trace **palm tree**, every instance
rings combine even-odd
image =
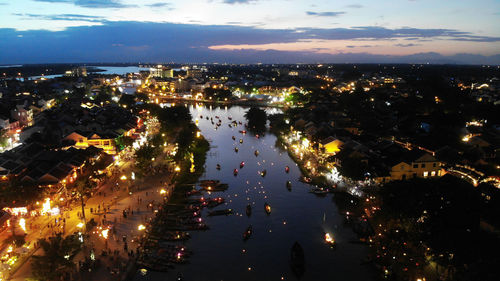
[[[80,247],[80,243],[77,237],[73,235],[64,238],[60,235],[47,239],[40,239],[39,242],[44,254],[43,256],[35,255],[33,257],[33,261],[32,268],[34,277],[40,280],[45,281],[58,280],[61,278],[62,274],[70,272],[76,265],[71,260],[78,251]]]
[[[75,190],[80,198],[81,204],[82,214],[84,225],[85,228],[86,226],[85,205],[84,198],[84,197],[88,190],[92,187],[92,183],[89,179],[88,177],[80,177],[76,182],[75,186]]]

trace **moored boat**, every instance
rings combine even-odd
[[[221,165],[219,164],[217,164],[216,167],[217,170],[220,170],[221,169]]]
[[[286,166],[285,168],[285,172],[288,173],[289,173],[290,168],[288,167],[290,166]]]
[[[252,209],[251,204],[248,204],[246,207],[246,214],[249,218],[251,215]]]
[[[208,216],[214,216],[225,215],[229,215],[233,213],[232,209],[226,209],[222,210],[218,210],[212,211],[208,213]]]
[[[239,142],[241,145],[243,143],[243,139],[240,139]]]
[[[204,187],[205,186],[214,186],[220,184],[220,181],[218,180],[201,180],[200,182],[200,186]]]
[[[263,177],[265,177],[267,173],[267,172],[268,171],[264,170],[260,172],[260,175]]]
[[[237,176],[238,172],[238,169],[234,169],[233,171],[233,175],[236,176]]]
[[[234,149],[236,153],[239,151],[238,147],[235,147]]]
[[[291,181],[288,180],[286,183],[286,187],[290,192],[291,190],[291,185],[292,187]]]
[[[243,160],[240,164],[240,169],[244,167],[245,166],[245,162]]]

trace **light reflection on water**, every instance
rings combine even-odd
[[[167,273],[148,272],[146,276],[136,277],[140,280],[174,280],[178,272],[182,272],[185,280],[282,280],[296,280],[291,271],[289,263],[291,245],[297,240],[305,251],[306,271],[301,280],[370,280],[372,275],[370,267],[360,264],[366,256],[368,251],[364,245],[349,243],[357,238],[350,229],[343,225],[343,218],[338,212],[330,194],[326,197],[317,197],[309,192],[310,186],[298,181],[301,172],[285,152],[276,146],[276,137],[269,133],[258,138],[248,133],[244,135],[238,132],[245,129],[240,125],[230,128],[228,118],[245,123],[245,108],[238,106],[220,108],[190,105],[190,110],[202,133],[210,142],[212,147],[208,154],[205,175],[200,179],[217,179],[229,184],[229,190],[209,195],[225,197],[226,203],[215,209],[231,208],[235,211],[235,215],[227,216],[207,217],[204,210],[204,219],[211,229],[204,232],[192,232],[192,237],[187,243],[188,248],[194,252],[189,259],[189,264],[179,266]],[[338,243],[335,250],[330,249],[324,242],[324,232],[330,232]],[[242,236],[249,224],[253,225],[253,233],[249,241],[243,241]],[[207,116],[212,117],[216,124],[216,115],[221,118],[222,124],[216,131]],[[248,203],[252,204],[253,208],[251,217],[246,217],[245,208]],[[272,207],[272,213],[268,216],[264,211],[264,205],[267,201]],[[286,180],[292,181],[292,190],[288,191],[286,187]],[[268,171],[264,178],[258,174],[264,169]],[[233,177],[233,171],[236,167],[239,171],[238,175]],[[285,174],[285,166],[290,166],[290,172]],[[256,149],[260,152],[258,158],[253,154]],[[242,160],[246,165],[240,169],[239,165]],[[218,163],[222,166],[220,171],[215,168]],[[240,152],[234,153],[234,147],[238,147]],[[243,143],[239,144],[239,139],[243,139]]]

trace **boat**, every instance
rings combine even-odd
[[[257,150],[255,150],[254,155],[257,156],[259,155],[259,151]]]
[[[319,196],[325,196],[329,193],[327,189],[321,188],[312,188],[310,191],[310,192],[315,194]]]
[[[240,164],[240,169],[244,167],[245,163],[243,160]]]
[[[292,187],[291,181],[288,180],[286,183],[286,186],[289,191],[291,191],[291,185]]]
[[[209,186],[203,187],[200,191],[217,192],[222,191],[226,191],[228,188],[228,184],[218,184],[220,185],[213,186]]]
[[[206,120],[209,120],[209,118],[210,117],[206,116]]]
[[[228,120],[232,120],[232,117],[228,116]]]
[[[208,186],[214,186],[220,184],[220,181],[218,180],[201,180],[199,185],[203,187]]]
[[[312,181],[312,179],[308,177],[302,177],[301,176],[300,181],[307,183],[311,183]]]
[[[260,172],[260,175],[263,177],[265,177],[267,173],[267,172],[268,171],[264,170]]]
[[[326,232],[324,235],[325,242],[332,247],[335,246],[335,239],[329,234],[331,233]]]
[[[225,209],[223,210],[217,210],[208,212],[208,216],[214,216],[225,215],[229,215],[233,213],[232,209]]]
[[[243,143],[243,139],[241,139],[239,141],[241,145]]]
[[[251,215],[252,209],[251,204],[248,204],[246,207],[246,214],[249,218]]]
[[[246,134],[246,130],[240,130],[239,132],[242,134]]]
[[[286,166],[285,168],[285,172],[288,173],[289,173],[290,168],[288,167],[290,166]]]
[[[252,233],[252,225],[249,225],[243,235],[243,240],[245,241],[249,239],[251,237]]]
[[[293,273],[299,278],[304,274],[305,270],[305,262],[304,251],[300,244],[297,242],[295,242],[292,247],[291,250],[291,254],[290,263]]]
[[[234,176],[237,176],[238,172],[238,169],[234,169],[233,172]]]
[[[186,192],[186,196],[188,197],[193,195],[197,195],[201,193],[199,190],[193,189],[193,190]]]
[[[235,140],[235,136],[232,136],[232,140]]]
[[[237,154],[238,151],[238,147],[235,147],[234,149]]]
[[[219,164],[217,164],[216,167],[217,170],[220,170],[221,169],[221,165]]]
[[[269,203],[268,205],[267,201],[264,205],[264,208],[267,215],[268,213],[268,216],[271,212],[271,207]]]

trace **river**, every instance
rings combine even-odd
[[[217,179],[229,184],[229,190],[209,195],[213,197],[220,196],[226,198],[226,203],[215,209],[232,208],[235,213],[229,216],[208,217],[205,209],[202,217],[210,227],[209,231],[191,232],[192,238],[185,243],[193,253],[188,264],[178,266],[169,273],[149,272],[145,275],[138,276],[135,280],[174,280],[178,273],[182,272],[185,280],[298,280],[293,274],[289,263],[291,247],[295,241],[299,242],[304,250],[306,265],[305,273],[300,280],[373,280],[373,269],[368,265],[360,265],[369,252],[365,245],[352,243],[357,237],[348,226],[344,225],[344,220],[332,199],[333,194],[329,194],[325,197],[319,197],[309,192],[310,186],[298,180],[301,175],[299,169],[286,152],[276,146],[276,136],[270,133],[258,138],[249,133],[242,135],[238,130],[244,130],[243,126],[230,128],[228,116],[245,124],[244,114],[247,109],[239,106],[225,107],[197,106],[189,105],[194,120],[199,119],[199,127],[203,136],[211,142],[211,148],[207,155],[206,170],[201,179]],[[338,245],[332,250],[324,241],[324,232],[331,232]],[[223,124],[216,131],[207,116],[212,117],[219,116]],[[253,227],[253,233],[249,241],[243,241],[242,235],[250,223]],[[264,211],[265,201],[272,205],[272,213],[268,216]],[[245,208],[248,203],[252,203],[253,211],[249,218],[245,213]],[[292,181],[291,191],[286,190],[286,180]],[[259,174],[264,168],[268,174],[263,178]],[[240,172],[234,177],[233,171],[236,167]],[[290,172],[285,174],[285,166],[290,166]],[[243,160],[246,164],[241,170],[239,166]],[[254,155],[255,149],[260,152],[259,157]],[[239,148],[238,154],[234,150],[235,146]],[[221,170],[215,169],[219,162]]]

